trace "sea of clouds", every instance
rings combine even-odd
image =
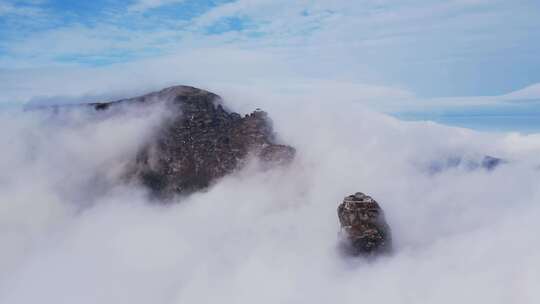
[[[0,303],[108,304],[127,303],[514,303],[540,303],[540,234],[540,169],[540,135],[511,133],[483,133],[426,122],[405,122],[368,110],[359,104],[329,96],[258,96],[237,90],[219,90],[231,109],[244,113],[259,107],[269,112],[280,140],[297,148],[297,158],[290,166],[261,171],[256,162],[221,180],[208,190],[179,200],[177,204],[162,205],[149,202],[145,190],[124,180],[126,166],[168,113],[164,108],[133,108],[99,116],[85,108],[56,111],[8,109],[0,111]],[[336,209],[343,197],[361,190],[378,200],[393,231],[394,253],[371,261],[341,256],[336,248],[339,229]],[[432,173],[430,165],[454,157],[479,160],[486,154],[508,161],[494,170],[456,166]]]

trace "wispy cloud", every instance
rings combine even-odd
[[[132,4],[128,7],[128,11],[133,12],[143,12],[147,10],[160,7],[166,5],[174,4],[182,2],[186,0],[137,0]]]
[[[507,94],[503,96],[506,100],[519,101],[540,101],[540,83],[538,83],[526,87],[520,90]]]
[[[37,7],[32,4],[39,4],[39,2],[23,1],[17,2],[24,5],[17,5],[16,3],[9,1],[0,1],[0,17],[13,16],[17,16],[21,17],[28,16],[33,16],[38,14],[42,11]]]
[[[0,62],[4,68],[14,69],[26,67],[77,65],[87,66],[131,62],[150,57],[167,56],[188,51],[223,47],[262,52],[271,50],[288,54],[282,59],[303,74],[315,78],[319,77],[338,78],[346,81],[406,87],[427,96],[448,95],[499,95],[540,81],[540,64],[535,56],[540,50],[540,29],[538,4],[532,0],[512,1],[457,0],[444,2],[422,0],[394,3],[369,0],[351,2],[342,0],[332,1],[283,0],[185,1],[141,1],[107,7],[95,6],[92,14],[82,14],[76,18],[65,18],[66,13],[58,8],[38,6],[47,10],[49,24],[20,18],[10,19],[0,31]]]

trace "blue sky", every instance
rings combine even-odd
[[[257,80],[277,83],[285,79],[337,82],[375,88],[385,87],[391,98],[431,100],[436,103],[439,97],[484,96],[501,96],[533,86],[531,100],[540,97],[540,61],[540,1],[534,0],[399,0],[318,0],[142,0],[120,1],[0,0],[0,87],[12,102],[59,93],[47,90],[65,79],[86,79],[105,74],[126,78],[129,70],[148,81],[160,78],[164,82],[197,79],[196,83],[206,80],[244,83]],[[86,95],[82,84],[71,83],[64,89],[75,96],[77,87]],[[179,67],[176,74],[160,72],[167,66]],[[143,76],[153,70],[154,76]]]

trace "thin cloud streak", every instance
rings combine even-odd
[[[165,5],[175,4],[180,3],[185,1],[183,0],[137,0],[137,1],[128,7],[128,12],[136,12],[140,13],[152,9],[164,6]]]

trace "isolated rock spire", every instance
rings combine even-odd
[[[355,194],[345,197],[343,201],[339,206],[337,211],[342,230],[342,247],[348,253],[355,255],[369,254],[387,252],[391,249],[391,233],[390,228],[386,222],[383,211],[375,200],[369,196],[357,191]]]

